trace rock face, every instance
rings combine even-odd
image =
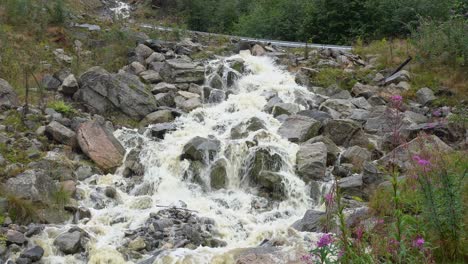
[[[47,134],[56,141],[63,144],[68,145],[72,147],[76,147],[77,143],[76,137],[76,133],[74,132],[70,129],[55,121],[50,122],[46,127],[46,134]]]
[[[292,226],[295,229],[302,232],[320,232],[324,229],[321,226],[321,218],[325,216],[325,212],[318,211],[312,210],[307,210],[304,216],[301,220],[296,221]]]
[[[292,142],[303,142],[317,135],[321,126],[320,122],[306,116],[294,115],[287,118],[278,131],[279,134],[287,139]]]
[[[0,109],[8,109],[14,107],[18,105],[18,101],[17,96],[10,84],[6,81],[2,79],[0,79]]]
[[[140,126],[144,127],[153,124],[166,123],[170,122],[174,120],[174,116],[170,110],[159,110],[148,115],[140,122]]]
[[[8,179],[5,185],[8,191],[16,195],[17,197],[29,200],[36,201],[47,201],[50,194],[54,191],[55,187],[51,178],[47,174],[40,170],[28,170],[12,178]]]
[[[111,132],[107,130],[104,126],[97,121],[88,121],[88,122],[81,124],[78,129],[77,135],[78,143],[84,153],[95,162],[98,166],[107,171],[115,169],[121,165],[125,152],[125,150]]]
[[[315,143],[307,143],[300,145],[300,148],[297,154],[297,160],[296,158],[297,166],[297,172],[306,183],[312,180],[322,180],[325,176],[326,167],[327,161],[327,146],[321,142]]]
[[[150,113],[156,111],[156,99],[145,88],[144,84],[139,81],[137,76],[124,74],[112,75],[102,68],[98,67],[91,68],[80,77],[80,88],[75,95],[76,99],[82,101],[90,110],[104,115],[114,112],[121,112],[130,117],[137,119],[141,119]]]
[[[180,59],[172,59],[166,61],[164,67],[161,69],[160,74],[162,78],[165,82],[172,83],[195,83],[202,84],[204,80],[205,76],[205,70],[203,66],[199,66],[195,63]]]
[[[362,169],[363,166],[365,162],[370,160],[371,158],[371,154],[368,150],[358,146],[354,146],[350,148],[349,148],[342,154],[341,158],[341,162],[344,163],[349,163],[353,164],[356,168]]]
[[[210,182],[211,188],[215,190],[220,189],[226,187],[227,181],[227,164],[226,160],[222,159],[220,159],[213,164],[211,168],[210,175]]]

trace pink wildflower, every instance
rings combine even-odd
[[[418,236],[412,243],[412,245],[414,248],[423,249],[425,241],[421,236]]]
[[[334,196],[333,198],[333,193],[329,192],[331,193],[328,193],[324,196],[325,200],[328,205],[333,204],[333,202]]]
[[[401,95],[393,95],[389,98],[395,103],[399,103],[402,102],[403,98]]]
[[[330,245],[332,242],[332,238],[331,234],[324,234],[319,240],[317,243],[317,247],[324,247]]]
[[[355,231],[356,237],[357,240],[360,241],[361,241],[363,236],[364,230],[360,225]]]
[[[430,161],[420,157],[419,155],[415,155],[414,157],[413,155],[413,158],[416,162],[417,160],[418,165],[420,165],[422,167],[427,167],[431,165]]]

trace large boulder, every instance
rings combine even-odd
[[[39,261],[43,256],[44,254],[44,250],[42,247],[38,246],[35,246],[22,252],[20,255],[21,258],[25,258],[28,259],[33,262]]]
[[[13,194],[19,198],[40,202],[40,201],[44,202],[48,201],[50,194],[55,190],[55,186],[52,179],[42,170],[28,170],[12,178],[7,180],[4,186],[8,192]]]
[[[306,182],[310,182],[312,180],[323,180],[325,176],[327,160],[327,146],[321,142],[315,143],[307,143],[300,145],[300,148],[297,154],[296,163],[297,161],[297,172],[300,177]]]
[[[53,121],[47,125],[45,130],[46,134],[52,138],[56,141],[60,143],[74,147],[77,145],[76,134],[75,132],[59,123],[55,121]]]
[[[339,146],[348,146],[357,145],[365,147],[368,143],[368,139],[365,137],[360,125],[352,120],[346,119],[339,119],[335,120],[328,120],[324,126],[323,135],[329,137],[333,142]]]
[[[221,159],[217,161],[211,166],[210,177],[210,182],[211,188],[215,190],[225,188],[227,184],[227,178],[228,180],[227,171],[227,163],[225,159]]]
[[[164,67],[161,69],[160,74],[162,78],[165,82],[172,83],[195,83],[202,84],[205,78],[205,71],[204,67],[188,61],[181,59],[172,59],[166,61]]]
[[[193,161],[200,161],[207,164],[214,159],[219,151],[220,151],[221,145],[220,141],[216,139],[204,138],[197,136],[189,141],[184,147],[181,159],[187,159]]]
[[[355,168],[361,170],[365,162],[370,160],[372,155],[370,151],[364,148],[357,146],[352,146],[342,153],[341,158],[341,163],[349,163],[353,164]]]
[[[84,236],[83,232],[78,229],[73,228],[68,231],[59,235],[54,241],[53,243],[57,248],[58,249],[65,254],[73,254],[77,253],[82,252],[85,250],[82,242]]]
[[[328,137],[326,136],[321,135],[311,139],[306,142],[307,144],[311,144],[319,142],[323,142],[326,146],[327,150],[327,166],[331,166],[334,165],[341,151],[339,147]]]
[[[302,142],[306,141],[311,138],[318,135],[319,130],[321,126],[320,122],[306,116],[297,115],[293,115],[288,117],[279,129],[278,133],[292,142]]]
[[[102,68],[98,67],[91,68],[81,76],[79,81],[80,87],[74,98],[83,102],[90,110],[104,115],[108,115],[114,112],[121,112],[130,117],[137,119],[141,119],[150,113],[156,111],[156,100],[146,89],[144,84],[136,76],[124,73],[116,75],[112,75]]]
[[[78,143],[84,153],[100,167],[106,171],[110,171],[120,166],[122,162],[125,153],[125,149],[123,147],[110,131],[101,123],[95,120],[86,122],[80,125],[77,132]]]
[[[302,232],[321,232],[323,231],[322,220],[325,216],[325,212],[313,210],[307,210],[303,218],[295,222],[292,226],[295,229]]]
[[[327,112],[335,112],[339,113],[338,118],[343,117],[347,117],[351,114],[353,109],[355,108],[353,104],[352,104],[350,100],[342,99],[328,99],[320,106],[320,110]]]
[[[0,78],[0,109],[7,109],[12,108],[18,105],[18,99],[16,94],[14,90],[10,84],[6,81]]]
[[[268,148],[260,147],[259,148],[255,148],[247,158],[245,164],[246,172],[244,173],[245,177],[243,180],[251,185],[259,188],[261,195],[270,197],[274,199],[281,199],[284,197],[285,193],[284,187],[282,181],[282,177],[280,173],[284,162],[279,154]]]

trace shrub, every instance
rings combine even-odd
[[[59,189],[52,193],[52,199],[56,206],[58,206],[60,210],[61,209],[67,204],[68,204],[71,198],[71,194],[61,186]]]
[[[466,19],[462,17],[458,17],[442,22],[434,20],[426,19],[422,19],[418,28],[413,30],[412,35],[413,42],[419,52],[419,58],[431,63],[444,63],[462,66],[468,66],[468,24]]]

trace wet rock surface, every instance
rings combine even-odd
[[[187,209],[177,208],[168,208],[155,213],[151,213],[149,218],[143,227],[135,230],[128,231],[126,237],[128,241],[128,248],[134,251],[145,252],[152,252],[158,249],[186,248],[193,249],[202,246],[211,247],[213,248],[226,246],[226,242],[218,239],[219,235],[213,219],[203,217],[199,217],[193,212]]]

